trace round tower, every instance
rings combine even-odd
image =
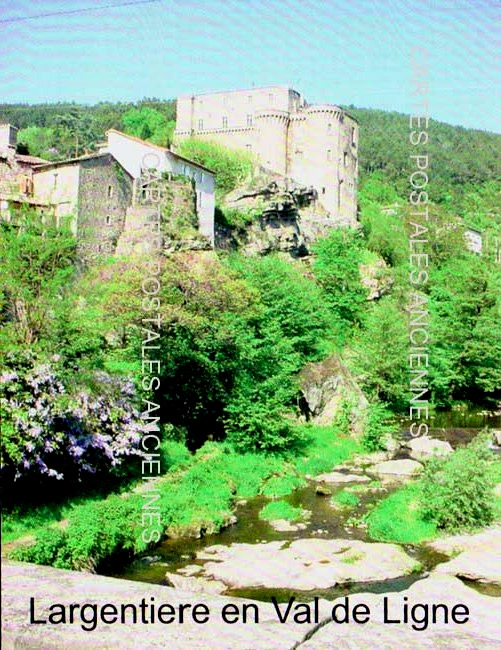
[[[257,153],[263,166],[282,175],[286,175],[287,159],[287,132],[289,120],[289,112],[276,110],[271,109],[256,112],[254,117],[257,134]]]

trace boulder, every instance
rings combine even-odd
[[[488,553],[494,551],[501,555],[501,525],[494,525],[480,531],[481,532],[445,536],[427,543],[426,545],[435,551],[451,556],[467,551],[476,551]]]
[[[427,460],[437,456],[443,457],[453,452],[453,449],[449,442],[435,439],[426,436],[422,436],[410,440],[407,444],[410,450],[410,457],[419,461]]]
[[[317,485],[315,489],[316,494],[320,496],[328,496],[332,495],[332,491],[328,488],[325,486],[321,485]]]
[[[286,519],[279,519],[275,520],[269,521],[270,526],[275,530],[279,532],[295,532],[299,530],[300,524],[295,524]]]
[[[416,569],[417,563],[397,545],[382,543],[368,543],[356,540],[307,538],[293,541],[289,546],[284,542],[271,542],[263,544],[237,544],[212,546],[197,554],[197,559],[209,560],[204,564],[204,575],[222,582],[232,588],[246,588],[259,587],[305,591],[313,589],[326,589],[345,583],[380,581],[407,575]]]
[[[368,472],[379,476],[406,477],[412,477],[421,473],[423,469],[423,465],[415,460],[405,459],[401,459],[399,460],[390,460],[376,464],[367,469]]]
[[[364,429],[367,413],[368,403],[360,388],[344,365],[339,355],[333,355],[321,362],[307,364],[299,374],[300,387],[304,401],[303,409],[307,418],[317,424],[326,425],[331,424],[343,404],[347,401],[353,404],[349,413],[350,429],[356,435],[361,435]]]
[[[501,430],[499,429],[494,429],[492,432],[493,441],[496,446],[501,447]]]

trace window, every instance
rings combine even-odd
[[[223,128],[227,128],[228,124],[228,119],[225,115],[222,119],[222,122]]]
[[[252,114],[248,114],[247,117],[247,125],[248,127],[252,126]]]
[[[198,121],[198,130],[203,130],[203,121],[204,120],[200,119]]]
[[[183,167],[183,174],[185,175],[189,175],[189,169],[187,165],[185,164]]]
[[[332,123],[328,123],[327,130],[328,133],[332,133]]]
[[[343,158],[344,166],[346,167],[348,163],[348,156],[347,152],[344,152],[343,154]]]
[[[249,154],[252,150],[252,145],[250,144],[246,144],[246,149],[248,153],[249,151]]]
[[[303,156],[303,151],[301,150],[296,150],[296,157],[298,158],[302,158]]]
[[[323,187],[322,188],[322,194],[325,194],[325,189],[327,188]]]
[[[200,177],[200,182],[202,182],[203,184],[205,177],[204,172],[201,172]]]
[[[352,127],[351,130],[351,142],[354,147],[355,145],[355,127]]]
[[[111,225],[111,217],[110,215],[106,215],[106,225]]]
[[[202,207],[202,191],[198,192],[198,206],[199,208]]]
[[[332,151],[333,150],[329,149],[327,151],[327,160],[330,161],[332,160]]]
[[[274,96],[271,92],[268,96],[268,98],[269,104],[273,104],[274,100]]]
[[[248,95],[247,99],[249,104],[253,103],[252,102],[252,95]]]
[[[56,172],[53,177],[53,189],[55,190],[57,187],[58,174]]]

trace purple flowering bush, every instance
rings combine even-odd
[[[94,373],[91,387],[66,386],[57,365],[59,355],[54,355],[50,361],[40,362],[32,359],[0,374],[0,412],[2,424],[1,455],[2,474],[12,475],[14,480],[27,476],[42,475],[59,480],[70,476],[79,478],[86,474],[114,470],[128,457],[141,454],[139,448],[143,427],[138,410],[133,406],[134,390],[132,382],[98,371]]]

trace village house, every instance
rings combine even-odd
[[[4,159],[1,155],[5,151],[6,164],[0,168],[0,209],[0,217],[10,220],[16,208],[27,204],[59,224],[67,217],[77,240],[81,258],[89,259],[103,253],[113,253],[126,224],[128,212],[144,200],[144,173],[153,171],[168,184],[170,177],[179,176],[189,180],[194,189],[194,209],[198,218],[199,232],[213,245],[214,238],[215,174],[205,167],[178,155],[166,148],[157,146],[113,129],[107,133],[107,142],[102,144],[96,153],[66,160],[50,162],[34,157],[15,154],[16,130],[9,125],[1,125],[0,132],[4,144],[0,148],[0,164]]]

